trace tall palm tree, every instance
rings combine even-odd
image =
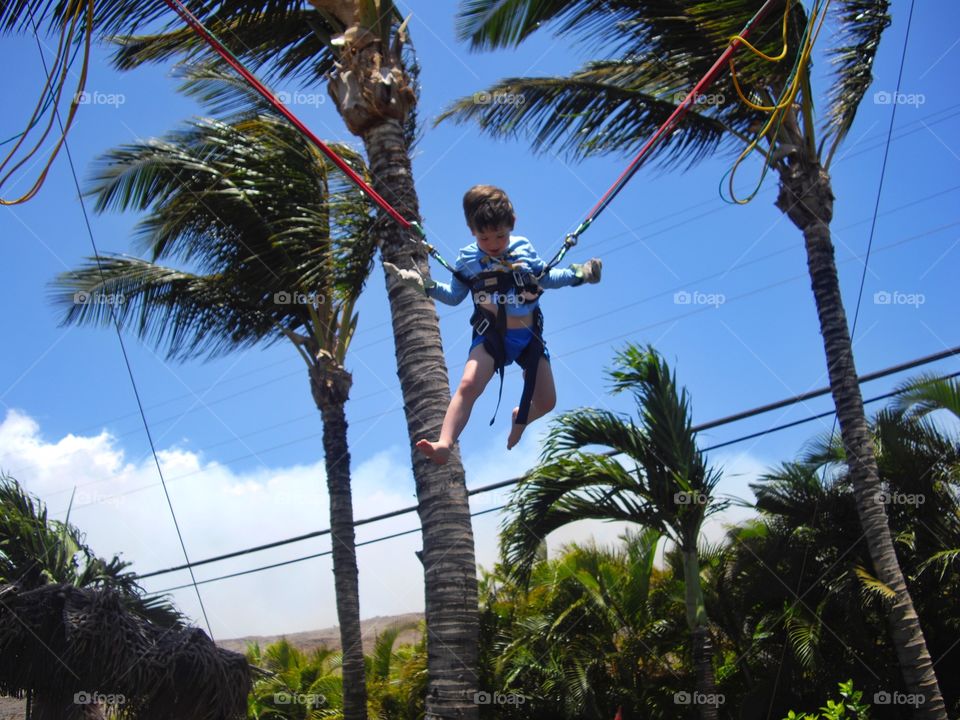
[[[45,505],[25,491],[15,479],[0,473],[0,693],[27,696],[27,716],[42,720],[90,720],[103,717],[107,707],[135,720],[150,720],[174,716],[202,720],[224,720],[243,716],[250,684],[250,668],[241,655],[218,648],[201,630],[185,626],[182,615],[163,597],[146,598],[126,563],[115,557],[108,561],[94,554],[74,524],[49,519]]]
[[[349,131],[362,139],[374,188],[410,221],[420,217],[410,158],[415,129],[416,86],[411,77],[416,62],[404,50],[408,40],[407,29],[392,0],[310,0],[309,4],[230,0],[191,8],[201,20],[226,39],[232,51],[270,78],[298,78],[316,84],[325,83]],[[412,448],[416,440],[437,435],[449,400],[449,381],[442,349],[435,305],[427,298],[393,282],[385,272],[393,326],[398,373],[404,403],[422,527],[431,688],[428,694],[428,713],[474,718],[478,712],[473,700],[477,685],[477,582],[473,536],[463,468],[457,455],[445,466],[434,465]],[[191,31],[174,19],[162,1],[104,0],[94,5],[94,30],[101,38],[123,36],[115,59],[119,68],[175,57],[209,57],[208,47]],[[34,16],[49,28],[58,29],[82,8],[80,0],[21,0],[0,5],[0,31],[30,31]],[[375,229],[382,260],[406,268],[415,265],[427,273],[427,253],[417,237],[386,221]],[[169,19],[162,32],[136,36],[132,34]]]
[[[710,634],[701,586],[698,542],[704,519],[726,505],[712,496],[721,474],[707,465],[697,446],[686,389],[679,389],[667,363],[652,349],[629,345],[615,357],[615,368],[610,371],[614,392],[630,391],[637,406],[638,423],[606,410],[587,408],[560,415],[548,432],[541,464],[534,468],[515,490],[516,511],[504,531],[505,560],[522,578],[528,574],[543,538],[560,527],[579,520],[592,519],[626,521],[659,531],[672,541],[682,554],[686,615],[690,633],[698,694],[709,701],[700,704],[701,717],[717,718],[716,698]],[[609,454],[586,449],[592,446],[605,447],[625,457],[634,467],[626,467]]]
[[[796,704],[813,702],[829,689],[825,684],[844,674],[870,694],[898,688],[900,672],[892,645],[881,641],[888,604],[896,598],[888,586],[879,580],[861,531],[841,437],[824,436],[811,443],[798,461],[785,463],[765,474],[759,483],[752,485],[760,518],[729,532],[730,545],[722,569],[711,582],[711,616],[722,629],[724,642],[735,647],[736,670],[742,690],[729,689],[730,694],[744,693],[743,705],[781,712]],[[949,398],[957,393],[956,383],[921,378],[907,383],[890,407],[879,411],[871,422],[882,489],[879,498],[887,506],[898,557],[928,637],[949,716],[957,714],[959,661],[950,653],[958,611],[958,574],[950,562],[960,544],[960,443],[954,425],[937,423],[922,411],[950,405]]]
[[[368,201],[290,127],[276,117],[243,113],[226,121],[202,118],[160,140],[143,141],[111,151],[98,164],[92,190],[98,211],[136,209],[149,211],[137,234],[150,259],[111,255],[92,259],[79,269],[61,274],[56,282],[67,311],[65,323],[110,325],[114,320],[180,359],[223,354],[249,345],[291,340],[307,367],[311,391],[322,420],[336,598],[342,645],[346,718],[366,719],[366,698],[345,407],[353,380],[344,362],[358,319],[354,309],[373,262],[377,242],[371,230],[375,220]],[[208,70],[190,76],[186,88],[203,98],[242,99],[245,88]],[[339,152],[360,168],[360,157],[341,146]],[[171,259],[192,270],[160,264]]]
[[[909,691],[925,695],[923,716],[944,718],[944,708],[926,644],[894,548],[884,507],[874,501],[879,485],[875,453],[868,430],[836,268],[830,230],[834,198],[829,171],[831,162],[853,123],[858,108],[871,83],[873,64],[884,29],[889,25],[889,0],[832,0],[833,45],[828,51],[836,66],[819,121],[809,61],[769,63],[752,56],[737,58],[738,82],[754,107],[740,101],[737,88],[726,86],[712,104],[695,104],[659,151],[662,163],[691,165],[722,148],[743,147],[770,116],[753,108],[783,104],[760,146],[766,153],[766,166],[779,176],[780,189],[776,204],[802,232],[823,341],[828,372],[860,518],[879,578],[895,592],[888,625]],[[485,103],[482,93],[458,101],[448,113],[460,121],[475,121],[491,135],[506,136],[527,132],[539,149],[557,148],[576,158],[612,152],[633,152],[674,111],[680,98],[705,74],[730,41],[761,6],[760,0],[637,0],[541,2],[537,0],[462,0],[459,31],[476,48],[514,47],[542,27],[610,52],[567,77],[513,78],[501,81],[487,92],[523,97],[524,103]],[[800,3],[776,2],[769,17],[788,13],[789,29],[781,39],[778,19],[768,20],[768,31],[754,34],[760,49],[774,56],[785,41],[787,59],[799,58],[804,41],[818,30],[820,20],[807,13]],[[819,0],[812,7],[825,19],[827,10]]]

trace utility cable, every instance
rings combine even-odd
[[[213,633],[193,571],[189,564],[189,557],[166,484],[146,416],[144,412],[142,402],[122,335],[114,303],[110,302],[108,306],[121,350],[124,362],[155,463],[184,557],[188,565],[191,579],[209,635],[213,639]],[[54,104],[54,114],[61,131],[61,141],[66,155],[87,231],[101,277],[101,284],[105,285],[102,267],[99,260],[99,253],[86,207],[67,138],[67,131],[60,116],[59,108]],[[48,72],[45,58],[36,25],[34,22],[34,32],[44,71]]]
[[[330,555],[332,550],[321,552],[201,580],[198,584],[205,584],[255,573]],[[702,449],[701,453],[724,447],[836,414],[835,409],[793,422],[771,428]],[[356,547],[365,546],[400,537],[421,532],[420,527],[399,532],[356,543]],[[518,484],[523,478],[515,478],[468,491],[472,495]],[[146,593],[150,595],[160,595],[191,587],[191,584],[184,584]],[[864,403],[869,404],[894,397],[900,393],[894,391],[866,399]],[[505,509],[509,506],[506,504],[472,513],[471,518]],[[960,371],[938,378],[942,380],[960,377]],[[392,517],[399,514],[412,512],[417,508],[411,508],[388,514]],[[183,567],[148,574],[153,576],[177,570]],[[271,547],[296,541],[295,539],[271,544]],[[230,557],[245,553],[233,553]],[[328,529],[322,534],[330,534]],[[374,519],[369,519],[361,522],[369,522]],[[138,578],[149,577],[145,575]]]
[[[211,563],[330,534],[330,529],[324,529],[289,538],[220,555],[193,562],[135,576],[139,580]],[[693,426],[692,431],[696,433],[765,413],[830,393],[829,386],[725,417]],[[953,348],[892,366],[860,377],[859,382],[864,383],[951,357],[960,354],[960,345]],[[416,511],[418,506],[410,506],[367,518],[354,521],[354,527],[381,521]],[[751,439],[771,432],[818,419],[824,415],[816,415],[800,421],[706,448],[704,452],[747,439]],[[521,478],[514,478],[468,490],[468,496],[479,494],[518,483]],[[892,396],[885,394],[870,399],[869,403]],[[607,455],[614,456],[616,452],[611,452]]]

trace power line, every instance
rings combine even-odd
[[[260,383],[217,398],[188,409],[183,412],[153,421],[151,425],[155,427],[169,421],[178,421],[187,415],[227,401],[248,393],[257,391],[266,385],[274,383],[301,373],[302,367],[294,371],[270,378]],[[686,285],[699,283],[728,274],[734,270],[741,270],[752,265],[762,262],[794,249],[794,243],[786,247],[751,260],[724,271],[710,274],[687,282]],[[887,210],[881,215],[889,215],[912,207],[935,198],[960,190],[960,185],[956,185],[933,192]],[[707,201],[691,205],[674,213],[665,215],[642,225],[627,230],[594,243],[594,247],[607,241],[658,223],[676,215],[684,213],[710,203],[712,201]],[[215,447],[242,439],[255,436],[261,432],[265,432],[301,419],[306,419],[313,416],[312,412],[293,420],[289,420],[240,436],[236,436],[207,446],[203,449]],[[657,236],[714,213],[726,209],[729,205],[723,205],[707,212],[695,216],[653,232],[646,237],[650,238]],[[152,410],[182,399],[197,399],[196,391],[165,400],[150,406],[146,410]],[[616,307],[608,311],[605,315],[623,310],[672,291],[668,290],[638,301]],[[103,481],[92,481],[76,486],[72,486],[46,494],[50,497],[74,491],[76,488],[96,484]],[[88,426],[79,432],[111,422],[139,415],[135,412],[103,421],[95,425]],[[351,399],[355,401],[363,400],[383,394],[387,390],[379,390]],[[390,336],[385,337],[355,348],[358,351],[385,342]],[[868,221],[870,216],[838,228],[838,230],[846,230]],[[223,382],[232,382],[238,379],[261,371],[266,368],[257,368]],[[139,432],[139,428],[115,435],[118,440]],[[297,361],[295,357],[270,364],[265,367],[272,367]],[[608,249],[608,254],[630,247],[632,243]],[[385,321],[366,329],[364,334],[373,329],[389,325],[389,321]],[[444,318],[462,313],[462,308],[445,314]],[[569,325],[556,329],[555,334],[559,334],[574,325]],[[315,438],[319,434],[314,434],[299,439],[303,441]],[[574,324],[578,326],[595,318],[589,318]],[[882,247],[886,250],[894,244]],[[78,449],[75,453],[84,452]],[[246,455],[238,459],[250,457]],[[934,112],[931,116],[938,114]]]
[[[180,565],[135,576],[140,580],[228,559],[293,543],[328,535],[331,529],[325,529],[212,557],[189,564]],[[830,386],[758,407],[720,419],[693,426],[692,431],[699,432],[735,422],[830,393]],[[859,382],[864,383],[960,354],[960,345],[951,349],[895,365],[860,377]],[[704,452],[801,424],[834,414],[836,410],[779,426],[703,449]],[[354,527],[381,521],[416,511],[418,506],[411,506],[355,521]],[[515,484],[522,478],[512,478],[467,491],[468,497]],[[896,393],[887,393],[864,402],[873,402],[890,397]]]
[[[251,452],[243,454],[218,463],[219,467],[228,467],[237,462],[316,439],[323,433],[319,431]],[[698,314],[712,311],[712,307],[704,305],[683,313],[636,328],[598,342],[605,343],[610,342],[667,324],[681,321]],[[659,297],[668,296],[675,291],[723,274],[719,272],[711,274],[607,311],[608,316],[621,310],[648,302]],[[728,304],[806,277],[801,273],[726,299]],[[940,226],[888,244],[877,249],[879,253],[960,224],[960,220]],[[150,483],[74,506],[75,509],[90,506],[106,500],[131,495],[155,487],[160,483]],[[369,421],[381,418],[389,414],[399,412],[401,408],[396,407],[351,421],[351,426],[355,427]],[[739,270],[792,249],[793,245],[737,266]],[[197,469],[169,478],[167,482],[173,482],[204,473],[205,469]],[[557,335],[589,321],[591,317],[556,329],[553,334]],[[596,347],[597,341],[566,352],[563,356],[570,356]],[[102,482],[95,480],[75,487],[84,487]],[[256,431],[238,438],[256,436],[263,431]],[[369,398],[384,392],[376,391],[362,397]],[[839,264],[856,260],[853,256],[842,260]],[[225,444],[229,440],[205,447]],[[312,412],[303,417],[312,417]],[[517,372],[511,369],[510,374]],[[64,491],[56,491],[53,495]]]
[[[198,584],[211,583],[289,565],[332,554],[332,549],[275,563],[260,566],[199,581]],[[713,450],[834,415],[836,411],[832,410],[792,422],[701,449],[703,453]],[[357,547],[369,545],[420,532],[421,528],[414,528],[356,543]],[[516,484],[523,478],[515,478],[472,490],[467,493],[472,495]],[[160,595],[191,587],[191,584],[184,584],[148,593],[148,595]],[[896,396],[899,392],[893,391],[864,400],[865,405]],[[508,505],[505,504],[470,514],[472,518],[505,509]],[[960,377],[960,371],[938,378],[943,380]],[[176,569],[149,574],[149,576],[157,575],[163,572],[172,572]],[[273,544],[286,544],[295,540],[291,540]],[[411,512],[417,508],[413,507],[404,512]],[[372,518],[360,522],[372,522]],[[142,579],[147,575],[137,577]],[[392,516],[400,512],[389,514]]]
[[[269,379],[258,384],[215,399],[181,413],[154,421],[154,426],[173,420],[178,420],[190,413],[198,411],[250,392],[256,391],[264,386],[298,374],[303,371],[299,369]],[[592,242],[591,247],[598,247],[609,241],[635,232],[712,203],[708,200],[688,206],[637,226]],[[919,131],[932,124],[937,124],[960,114],[960,110],[935,120],[930,119],[955,108],[960,108],[960,104],[932,113],[925,118],[907,123],[905,128],[918,123],[918,128],[892,139],[896,140]],[[655,237],[726,209],[729,205],[721,205],[710,210],[653,232],[646,237]],[[892,214],[929,200],[959,190],[960,186],[953,186],[921,197],[886,211],[882,215]],[[289,358],[246,372],[222,382],[229,383],[271,367],[295,362],[297,358]],[[195,391],[163,400],[145,409],[152,410],[180,400],[197,398]],[[105,424],[137,416],[139,413],[134,412],[111,418],[82,428],[77,432],[83,432]],[[387,320],[365,328],[359,332],[357,337],[365,336],[372,330],[388,326],[391,322]],[[388,341],[392,336],[388,335],[364,345],[356,347],[355,352]],[[855,153],[848,154],[844,159],[858,156],[883,145],[883,142],[863,148]],[[632,246],[632,242],[606,250],[607,255]],[[740,269],[750,264],[775,256],[778,252],[772,253],[735,268]],[[854,227],[869,219],[865,218],[837,229],[842,230]],[[69,492],[74,488],[66,488],[47,494],[51,496]],[[135,429],[115,436],[119,439],[140,431]],[[380,394],[385,391],[377,391],[354,400],[360,400]],[[716,276],[715,274],[689,282],[699,282]],[[444,317],[459,314],[460,310],[445,314]],[[251,433],[241,437],[249,437],[256,433]]]
[[[150,430],[143,408],[139,392],[123,339],[114,304],[109,302],[108,306],[137,405],[149,443],[150,447],[176,530],[182,551],[189,570],[191,579],[209,635],[213,639],[213,633],[193,571],[189,564],[189,557],[163,475]],[[79,202],[87,232],[96,260],[102,286],[105,285],[102,267],[92,228],[81,189],[64,127],[58,107],[55,104],[53,109],[62,135],[62,141]],[[34,33],[44,72],[49,75],[42,46],[36,24],[31,13]]]

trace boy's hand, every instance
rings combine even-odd
[[[431,280],[423,278],[418,269],[415,268],[410,270],[401,269],[389,262],[383,262],[383,265],[387,272],[399,282],[423,293],[436,284]]]
[[[588,283],[594,284],[599,282],[601,278],[602,264],[601,259],[593,258],[581,265],[577,264],[571,264],[571,269],[575,271],[576,276],[581,282],[577,284]]]

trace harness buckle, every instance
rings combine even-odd
[[[487,317],[483,317],[478,323],[474,325],[473,329],[478,335],[482,335],[489,329],[491,325],[490,321]]]
[[[518,270],[514,270],[512,274],[513,274],[514,283],[516,287],[521,288],[519,287],[524,287],[525,283],[524,281],[522,272]]]

